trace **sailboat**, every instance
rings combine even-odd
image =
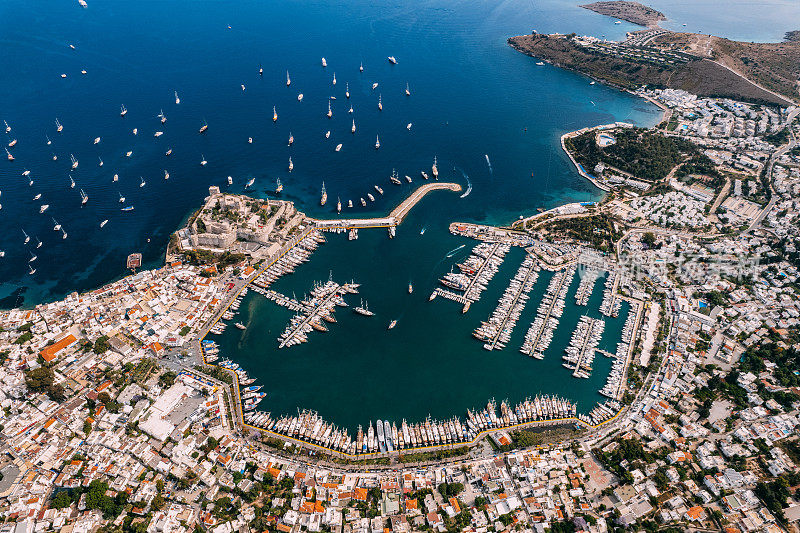
[[[341,201],[339,197],[337,197],[337,213],[341,213],[342,206]]]
[[[167,170],[165,168],[164,173],[164,179],[167,180],[168,180],[170,176]]]
[[[379,96],[378,109],[382,111],[383,108],[381,99],[381,95],[379,93]]]
[[[35,248],[38,249],[42,246],[43,242],[38,239],[38,237],[35,237],[37,244]]]
[[[119,178],[118,174],[114,174],[114,176],[112,178],[112,182],[117,182]]]
[[[346,83],[346,90],[345,94],[346,98],[350,99],[349,87],[349,83]]]
[[[332,85],[336,86],[336,78],[335,71],[333,74]]]
[[[56,219],[51,217],[54,223],[53,231],[59,231],[61,230],[61,226],[56,220]]]
[[[330,99],[329,98],[328,105],[328,110],[326,114],[327,117],[330,118],[332,117],[332,111],[330,103]]]
[[[6,133],[9,133],[11,131],[11,127],[8,125],[7,121],[4,120],[5,129]]]
[[[378,135],[376,135],[376,139],[375,148],[376,150],[380,148],[380,144]]]
[[[199,133],[201,133],[201,134],[206,132],[208,128],[208,124],[207,124],[204,119],[204,122],[200,129],[199,128]]]
[[[46,135],[47,142],[46,143],[47,145],[51,145],[51,141],[52,142],[49,138],[50,137]]]
[[[278,178],[276,182],[276,185],[275,194],[279,194],[282,192],[283,188],[283,186],[279,178]]]
[[[71,167],[73,170],[77,168],[78,166],[78,161],[74,156],[73,154],[70,154],[71,159],[72,163],[72,167]]]
[[[30,238],[28,234],[22,228],[21,232],[22,231],[25,237],[24,242],[24,244],[27,244],[30,240]]]
[[[362,72],[364,71],[363,62],[360,64],[359,71]]]
[[[62,240],[64,240],[66,239],[68,235],[66,231],[62,228],[61,233],[62,231]],[[131,209],[133,208],[131,207],[129,208]],[[129,209],[128,208],[124,208],[127,209]]]
[[[408,123],[406,127],[408,128],[406,129],[410,131],[412,126],[412,123]]]
[[[59,132],[59,133],[63,131],[63,127],[60,123],[56,117],[55,122],[57,128],[57,132]]]
[[[289,157],[288,170],[290,173],[293,169],[293,163],[291,157]]]
[[[275,106],[273,106],[273,122],[276,122],[278,117]]]
[[[351,133],[353,133],[353,135],[356,131],[356,126],[354,120],[353,118],[353,120],[351,129]]]
[[[140,184],[140,188],[144,187],[146,184],[145,180],[140,175],[140,180],[141,180]]]
[[[431,169],[434,179],[438,179],[438,173],[437,160],[435,156],[434,161],[434,162]]]
[[[126,199],[121,193],[122,192],[118,192],[119,196],[119,203],[124,203]]]
[[[101,159],[103,158],[98,157],[99,161],[98,167],[99,166],[101,166],[101,168],[104,164],[103,160]]]
[[[259,67],[259,75],[262,76],[263,76],[263,67],[260,62]]]
[[[351,105],[349,109],[348,113],[352,114],[353,112],[353,106]]]
[[[298,100],[298,102],[302,102],[303,98],[303,94],[301,93],[299,93],[297,98]]]
[[[203,154],[201,154],[201,160],[200,164],[201,166],[205,166],[207,163],[207,161],[205,159]]]
[[[335,151],[338,152],[341,150],[342,146],[341,142],[340,144],[337,144],[336,148],[335,146]]]
[[[286,85],[287,87],[291,85],[291,82],[288,70],[287,69],[286,78]]]
[[[327,194],[324,183],[323,181],[322,186],[320,204],[322,206],[324,206],[327,201]]]
[[[170,156],[172,153],[172,149],[170,148],[165,152],[165,156]]]
[[[82,206],[86,204],[88,201],[88,195],[82,190],[84,189],[80,189],[81,200],[81,204]]]
[[[14,161],[15,158],[14,157],[8,150],[9,149],[5,148],[6,154],[7,152],[7,157],[8,161]]]
[[[34,261],[37,260],[38,256],[33,253],[34,252],[29,252],[31,256],[30,260],[29,258],[29,263]]]
[[[121,107],[120,116],[122,117],[126,116],[127,112],[128,112],[124,105],[121,105]]]
[[[288,145],[291,146],[293,144],[294,140],[292,133],[290,132],[288,140]]]
[[[356,307],[353,308],[353,311],[359,314],[366,316],[374,316],[374,312],[369,311],[368,307],[368,303],[367,303],[362,300],[360,305]]]
[[[175,105],[180,104],[181,101],[178,95],[177,91],[174,92],[175,100]]]
[[[162,124],[164,124],[167,120],[162,109],[159,114],[158,117],[159,117]]]
[[[29,266],[29,275],[31,275],[35,274],[36,270],[30,264]]]
[[[405,91],[406,96],[410,96],[410,91],[408,83],[407,83]]]

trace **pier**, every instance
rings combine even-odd
[[[484,322],[477,328],[473,334],[477,338],[488,341],[483,345],[486,350],[502,349],[510,339],[511,334],[521,313],[527,302],[528,294],[532,289],[538,279],[539,271],[537,263],[533,256],[527,255],[518,271],[512,279],[488,322]]]
[[[525,342],[520,350],[524,354],[538,358],[543,358],[543,354],[544,350],[539,350],[539,343],[543,336],[547,335],[551,336],[557,325],[552,325],[551,321],[554,309],[558,306],[563,306],[564,300],[562,293],[571,283],[574,272],[573,268],[562,271],[557,271],[551,281],[546,292],[545,299],[549,296],[550,300],[546,310],[542,313],[541,307],[537,312],[537,316],[526,334]],[[540,357],[535,356],[534,354],[540,354]],[[539,325],[537,332],[537,321]],[[549,345],[549,340],[547,340],[547,345]]]
[[[320,230],[339,229],[387,228],[399,225],[412,208],[430,192],[436,190],[448,190],[459,193],[462,189],[460,184],[447,182],[433,182],[424,184],[418,188],[408,197],[390,212],[387,217],[367,218],[319,219],[309,218],[310,222]]]

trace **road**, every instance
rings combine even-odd
[[[776,150],[769,159],[765,168],[765,175],[768,181],[770,192],[770,199],[767,205],[758,215],[742,234],[745,235],[758,228],[758,227],[777,201],[778,197],[773,188],[772,171],[775,161],[786,152],[793,149],[797,144],[797,140],[792,129],[792,123],[800,112],[800,108],[796,108],[791,111],[787,117],[787,128],[789,128],[790,142]]]

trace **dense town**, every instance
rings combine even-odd
[[[424,453],[351,461],[243,427],[229,374],[202,363],[199,341],[237,289],[256,278],[265,258],[282,250],[308,223],[288,202],[260,205],[211,190],[204,209],[177,235],[178,245],[166,267],[139,272],[87,294],[73,294],[59,302],[0,312],[1,403],[0,532],[33,531],[252,531],[373,533],[391,531],[675,531],[698,530],[760,532],[796,530],[800,514],[800,442],[797,435],[800,382],[798,271],[800,167],[797,109],[778,109],[692,95],[675,90],[642,90],[641,94],[665,108],[665,121],[650,134],[684,142],[667,169],[624,167],[624,154],[613,152],[634,129],[624,123],[573,132],[595,144],[591,156],[568,150],[578,169],[610,193],[597,205],[571,204],[524,219],[512,229],[473,228],[476,239],[527,246],[543,265],[599,262],[614,276],[613,290],[647,302],[637,331],[619,416],[591,430],[575,426],[503,432],[447,453]]]

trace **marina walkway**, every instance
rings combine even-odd
[[[411,209],[428,193],[435,190],[449,190],[454,192],[458,192],[462,190],[461,185],[456,183],[442,182],[433,182],[424,184],[418,188],[407,198],[396,207],[387,217],[369,218],[348,218],[328,220],[310,218],[309,220],[319,229],[333,229],[337,228],[352,229],[390,227],[395,226],[400,224]]]

